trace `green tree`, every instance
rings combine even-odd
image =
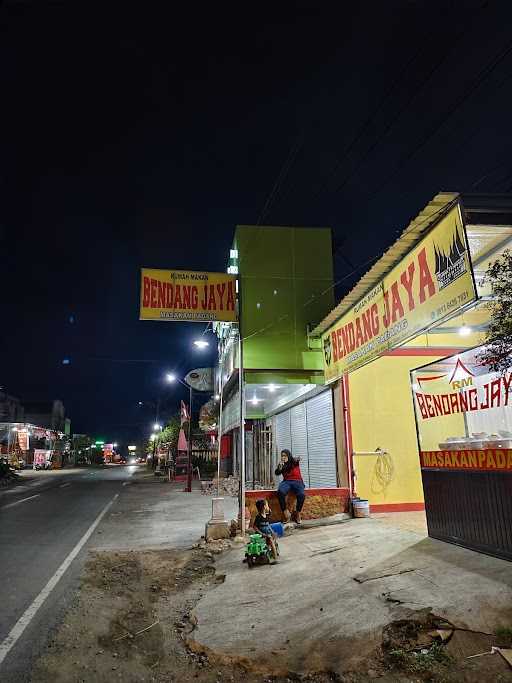
[[[490,321],[486,337],[487,346],[480,356],[480,360],[490,367],[491,371],[505,373],[512,365],[512,253],[506,249],[501,256],[489,266],[486,272],[485,280],[490,283],[493,299],[489,306],[491,314]]]
[[[156,435],[154,440],[149,439],[146,443],[146,453],[149,455],[156,453],[159,447],[166,447],[170,452],[174,452],[177,448],[180,428],[180,415],[174,415],[169,420],[162,431]],[[186,434],[188,427],[186,423],[184,427]]]
[[[157,446],[159,445],[168,447],[174,450],[177,448],[180,426],[180,415],[174,415],[169,420],[162,431],[157,436],[155,440]]]

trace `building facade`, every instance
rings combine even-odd
[[[509,197],[472,196],[444,193],[436,196],[404,231],[399,239],[312,332],[321,340],[326,383],[331,386],[340,408],[335,413],[336,439],[343,444],[347,467],[338,469],[351,495],[369,500],[372,512],[426,510],[430,535],[512,559],[512,543],[507,530],[512,488],[512,402],[509,376],[500,379],[481,366],[478,353],[488,326],[491,289],[484,276],[488,268],[512,243],[512,203]],[[468,451],[474,449],[477,467],[468,466]],[[484,472],[480,463],[489,464],[496,471]],[[476,513],[476,500],[484,514]]]
[[[274,472],[281,449],[288,448],[299,458],[307,487],[337,487],[338,479],[334,430],[333,395],[330,387],[324,387],[321,351],[318,343],[310,338],[309,331],[333,306],[333,281],[331,231],[325,228],[309,228],[237,226],[230,254],[229,272],[237,272],[239,279],[240,324],[243,341],[243,356],[246,427],[246,479],[248,488],[274,487],[276,482]],[[222,396],[222,467],[225,473],[238,473],[240,468],[240,417],[238,328],[232,324],[220,323],[215,326],[219,341],[218,391]]]

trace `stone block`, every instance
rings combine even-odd
[[[224,521],[224,498],[220,497],[216,497],[212,499],[212,513],[211,522]]]
[[[214,540],[225,539],[230,538],[230,526],[229,522],[225,521],[218,521],[210,520],[205,527],[205,540]]]

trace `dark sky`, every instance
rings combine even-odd
[[[138,2],[0,2],[2,129],[0,204],[2,314],[0,349],[0,384],[24,400],[62,398],[76,431],[121,440],[135,438],[137,429],[149,427],[152,417],[137,407],[138,400],[154,400],[165,388],[161,380],[166,369],[183,372],[213,360],[191,351],[191,342],[202,326],[138,321],[138,282],[140,266],[224,270],[235,224],[331,225],[335,235],[338,297],[353,283],[352,269],[383,251],[437,191],[507,192],[511,190],[512,33],[510,3],[458,2],[237,3],[188,3],[186,11],[176,3]],[[180,397],[180,390],[166,391],[170,399]]]

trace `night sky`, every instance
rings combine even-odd
[[[190,3],[186,11],[171,3],[82,2],[0,2],[0,37],[2,121],[0,229],[1,267],[0,385],[23,400],[63,399],[74,430],[125,442],[148,430],[153,420],[151,409],[140,409],[137,403],[165,395],[172,410],[182,390],[166,388],[162,379],[166,369],[181,372],[213,362],[214,354],[193,351],[190,344],[205,326],[138,321],[139,267],[223,270],[236,223],[331,226],[334,232],[339,298],[396,236],[438,191],[509,192],[512,188],[512,40],[510,3],[479,2],[243,3]]]

